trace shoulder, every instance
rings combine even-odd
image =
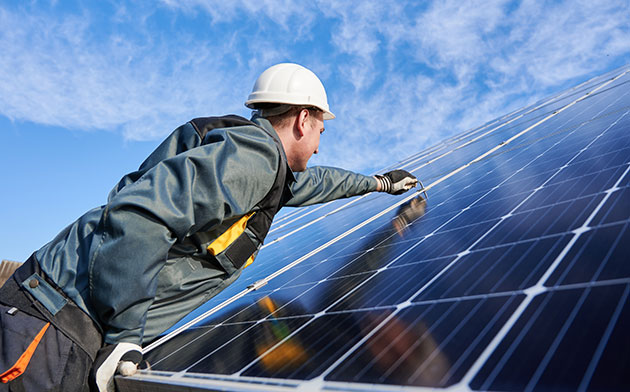
[[[274,166],[278,165],[281,158],[280,147],[275,139],[263,128],[253,123],[250,122],[228,127],[215,128],[205,134],[201,144],[205,148],[209,149],[220,148],[228,154],[235,155],[244,156],[244,159],[260,160],[260,159],[273,161]]]

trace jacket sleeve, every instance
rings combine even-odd
[[[285,204],[288,206],[305,206],[364,194],[375,191],[377,187],[377,180],[373,177],[367,176],[342,169],[330,167],[316,166],[305,169],[305,172],[295,173],[296,181],[291,187],[293,197]]]
[[[107,204],[95,233],[95,239],[91,248],[89,268],[91,301],[105,330],[105,342],[109,344],[124,342],[142,344],[143,332],[147,311],[155,296],[157,284],[157,275],[166,262],[169,249],[178,240],[200,230],[210,230],[225,219],[247,213],[263,198],[273,184],[279,163],[279,153],[273,141],[260,130],[245,126],[246,132],[216,130],[208,143],[156,164],[134,183],[126,185]]]

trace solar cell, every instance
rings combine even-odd
[[[122,390],[146,390],[175,388],[273,390],[301,389],[354,390],[428,387],[473,390],[594,389],[623,390],[629,387],[630,270],[630,202],[630,68],[625,67],[454,137],[398,164],[420,177],[430,191],[427,203],[416,194],[401,198],[378,194],[312,207],[282,216],[273,226],[266,247],[238,281],[184,320],[182,326],[145,347],[145,358],[152,367],[135,377],[117,380]],[[255,282],[267,282],[258,291],[246,288]]]

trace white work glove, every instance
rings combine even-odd
[[[380,191],[389,193],[395,195],[399,195],[407,191],[416,186],[418,182],[417,178],[407,171],[399,169],[399,170],[390,171],[382,175],[375,175],[380,184]]]
[[[93,385],[92,388],[101,392],[115,392],[114,375],[118,373],[124,376],[130,376],[136,373],[138,364],[142,361],[142,351],[139,345],[131,343],[119,343],[105,346],[98,351],[96,358],[92,367],[90,380]]]

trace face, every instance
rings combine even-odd
[[[300,146],[296,164],[297,168],[291,168],[295,171],[303,171],[306,169],[308,161],[312,156],[313,154],[317,154],[321,135],[324,131],[324,127],[323,112],[317,112],[311,111],[313,115],[309,115],[304,124],[304,134],[299,142]]]

